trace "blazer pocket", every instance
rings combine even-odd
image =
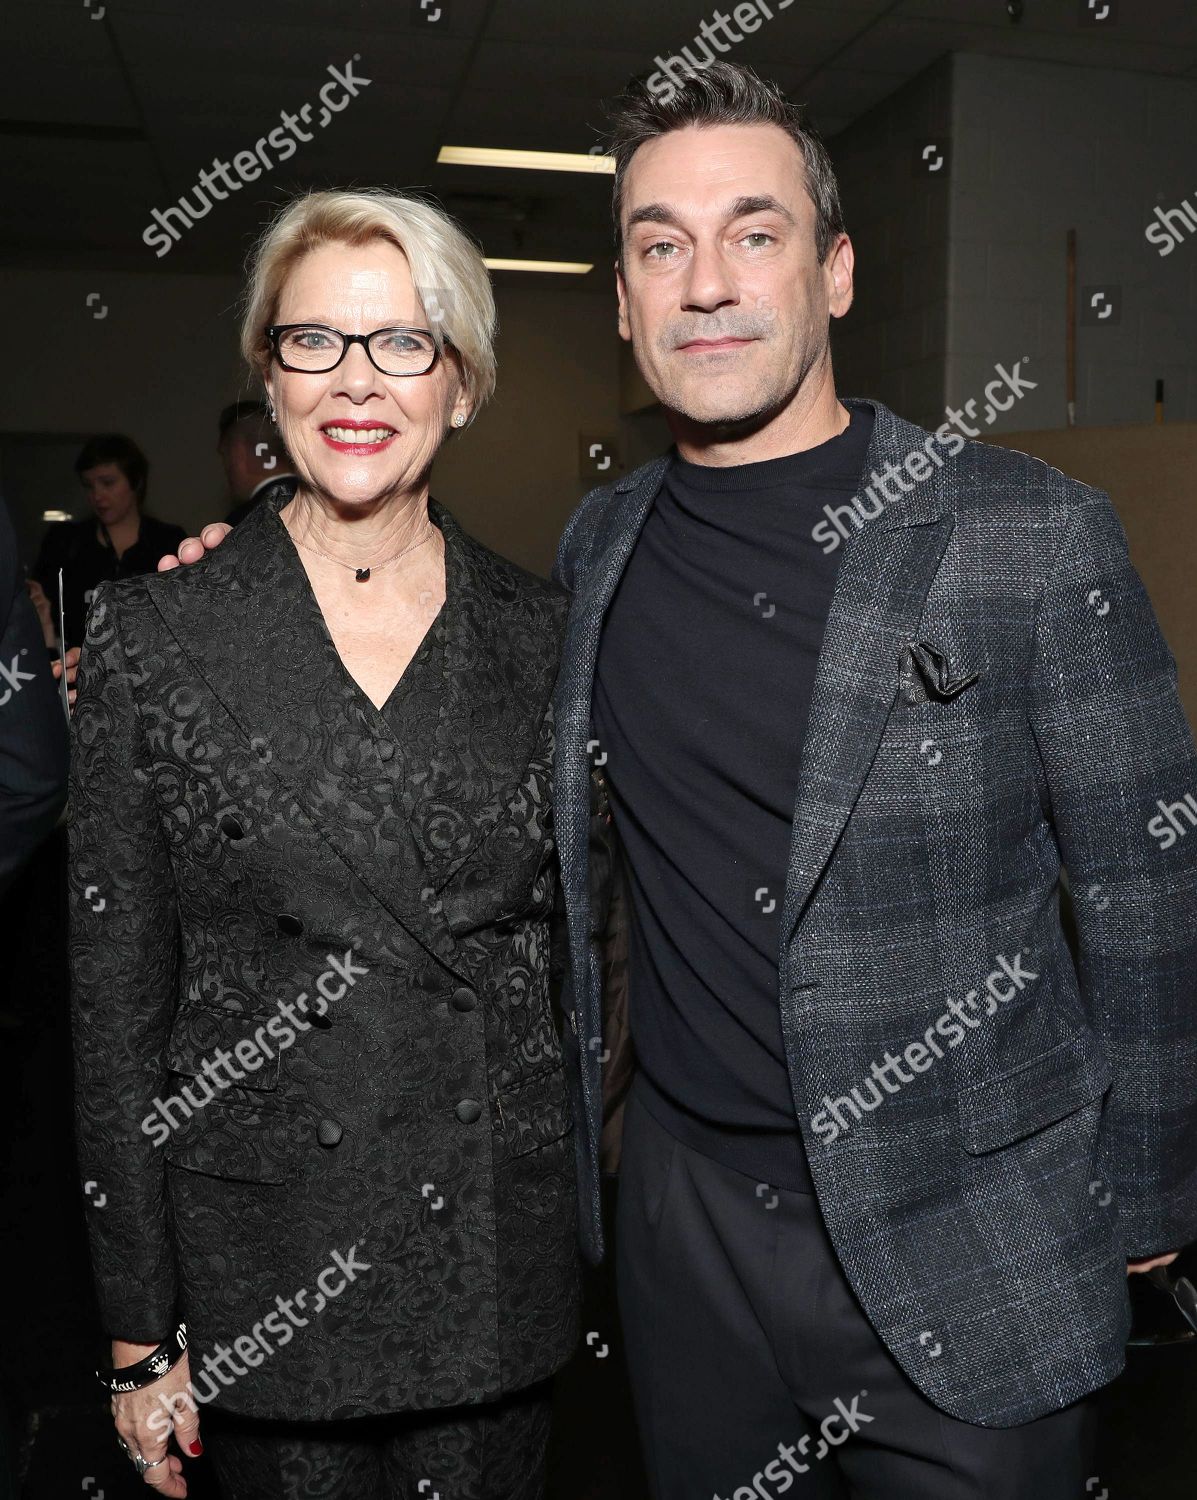
[[[571,1130],[573,1122],[563,1068],[559,1064],[499,1093],[492,1108],[493,1163],[496,1170],[507,1162],[559,1140]]]
[[[980,671],[970,671],[967,667],[959,668],[930,641],[911,641],[904,644],[899,657],[899,685],[902,698],[911,705],[931,701],[950,702],[985,675]]]
[[[515,820],[507,819],[493,830],[438,893],[450,930],[459,938],[477,930],[547,916],[552,907],[552,867],[556,851],[551,835],[533,842]]]
[[[174,1166],[216,1177],[269,1184],[282,1183],[294,1174],[291,1138],[295,1134],[290,1114],[277,1095],[281,1056],[261,1017],[227,1013],[198,1005],[183,1007],[176,1016],[167,1051],[169,1095],[155,1112],[171,1131],[163,1146],[166,1160]]]
[[[254,1091],[277,1090],[280,1071],[280,1053],[277,1042],[268,1031],[265,1015],[249,1015],[196,1003],[181,1006],[174,1019],[167,1050],[166,1064],[170,1072],[197,1077],[205,1074],[204,1064],[208,1062],[207,1078],[216,1077],[218,1092],[222,1093],[229,1087]],[[218,1056],[221,1051],[231,1055],[223,1063]]]
[[[295,1175],[292,1142],[295,1127],[288,1114],[276,1107],[265,1107],[259,1104],[215,1099],[182,1123],[165,1146],[165,1157],[171,1166],[218,1178],[271,1185],[283,1184]]]
[[[1020,1140],[1064,1118],[1103,1096],[1112,1081],[1112,1068],[1094,1033],[1085,1029],[1019,1067],[964,1087],[957,1095],[958,1118],[964,1149],[973,1154],[985,1153]]]

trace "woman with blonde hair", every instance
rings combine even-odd
[[[170,1497],[187,1494],[182,1454],[199,1453],[201,1424],[226,1498],[410,1496],[531,1500],[542,1493],[549,1378],[573,1350],[577,1319],[573,1126],[549,981],[549,924],[556,879],[549,799],[553,738],[550,698],[565,615],[565,594],[480,545],[429,494],[429,469],[446,435],[464,428],[494,387],[493,296],[479,251],[442,211],[417,198],[379,192],[323,192],[296,199],[272,224],[256,250],[245,305],[241,348],[263,383],[298,478],[278,484],[233,534],[195,566],[101,585],[89,618],[78,680],[71,793],[72,953],[79,1151],[100,1307],[112,1354],[104,1371],[120,1441],[146,1482]]]

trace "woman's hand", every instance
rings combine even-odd
[[[180,1451],[196,1458],[203,1452],[199,1436],[199,1414],[189,1390],[189,1364],[186,1352],[164,1376],[139,1390],[113,1395],[111,1405],[117,1432],[133,1455],[139,1453],[148,1461],[165,1460],[144,1472],[144,1482],[165,1496],[181,1500],[188,1492],[181,1458],[167,1450],[172,1429]],[[117,1368],[137,1363],[158,1346],[114,1340],[112,1344],[112,1364]]]

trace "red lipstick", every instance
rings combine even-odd
[[[399,435],[390,423],[376,420],[344,418],[330,420],[322,424],[320,430],[322,438],[335,451],[351,456],[367,457],[385,451]],[[333,436],[334,433],[360,432],[370,434],[369,439],[360,441]]]

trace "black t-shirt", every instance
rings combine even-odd
[[[801,753],[817,662],[840,556],[811,536],[828,506],[858,493],[873,417],[866,407],[854,409],[844,432],[809,451],[727,468],[694,465],[674,455],[606,615],[597,664],[591,716],[631,877],[630,1022],[647,1107],[685,1143],[773,1186],[813,1192],[789,1086],[778,998],[780,924]]]
[[[163,555],[175,553],[187,533],[180,527],[142,514],[137,540],[118,558],[112,547],[102,538],[94,515],[78,521],[54,524],[46,532],[32,575],[43,587],[57,616],[59,567],[63,572],[64,620],[67,647],[82,645],[87,612],[98,585],[103,581],[156,571],[157,562]]]

